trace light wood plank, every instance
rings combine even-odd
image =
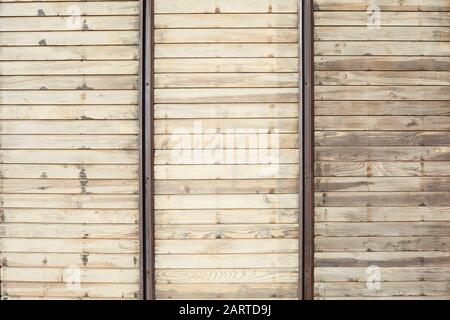
[[[296,208],[298,205],[298,195],[294,194],[260,195],[255,194],[244,197],[240,195],[155,195],[155,209],[224,209],[247,208],[259,208],[263,209],[278,208]]]
[[[260,14],[202,14],[201,20],[197,14],[184,14],[156,14],[154,17],[155,28],[160,29],[167,28],[171,29],[178,28],[211,28],[215,29],[228,28],[296,28],[298,24],[298,19],[296,14],[274,14],[270,13]]]
[[[92,60],[134,60],[138,59],[138,46],[129,45],[125,46],[115,46],[112,45],[108,46],[41,46],[37,47],[33,46],[23,47],[19,46],[7,47],[2,47],[1,50],[0,60],[42,60],[46,61],[53,60],[83,60],[87,61]],[[82,65],[84,61],[77,61],[78,64]]]
[[[315,101],[315,114],[318,115],[437,115],[450,115],[450,101],[399,101],[391,100],[389,101]]]
[[[81,163],[77,164],[70,164],[66,163],[60,164],[50,164],[46,163],[38,164],[4,164],[0,164],[0,169],[3,178],[43,179],[79,179],[80,177],[84,177],[90,179],[138,179],[139,169],[137,163],[133,164],[93,164],[95,165]]]
[[[297,29],[273,29],[269,28],[259,29],[236,29],[231,29],[155,29],[155,43],[261,43],[265,42],[272,43],[298,43],[298,33]]]
[[[298,252],[298,240],[292,239],[228,239],[190,240],[182,239],[184,240],[160,240],[156,241],[155,246],[156,254],[222,254],[245,253],[287,253]]]
[[[62,238],[77,239],[81,238],[86,239],[136,239],[139,235],[138,225],[103,224],[99,225],[69,224],[65,225],[57,224],[18,224],[12,223],[10,224],[2,224],[0,227],[0,232],[3,237],[10,238]]]
[[[294,58],[298,56],[298,45],[293,43],[285,44],[280,43],[272,44],[274,43],[257,44],[253,43],[231,44],[199,44],[155,44],[155,58],[224,58]],[[247,64],[253,60],[249,60],[245,63]],[[207,62],[211,63],[213,61],[210,60]],[[198,19],[197,20],[202,21],[202,19]]]
[[[49,253],[53,259],[47,259],[46,263],[37,259],[33,262],[15,263],[14,259],[6,261],[6,266],[15,266],[54,267],[58,266],[63,267],[67,267],[76,260],[77,265],[81,264],[90,267],[89,258],[89,254],[118,254],[126,256],[130,254],[138,255],[139,249],[139,241],[136,239],[67,239],[62,240],[57,238],[53,239],[39,238],[5,238],[0,240],[1,246],[5,256],[19,256],[25,259],[30,258],[30,261],[38,252],[45,257],[44,253]],[[58,265],[58,258],[71,257],[68,253],[78,253],[78,255],[73,254],[73,259],[67,262],[67,266],[62,260]],[[112,264],[108,266],[108,260],[104,260],[105,264],[104,267],[115,267],[114,261],[118,261],[109,255]],[[133,265],[128,264],[123,266],[133,268]],[[84,262],[79,259],[84,257]],[[29,257],[25,256],[28,252]]]
[[[188,269],[156,269],[156,281],[157,285],[161,284],[176,283],[231,283],[293,283],[298,281],[297,269],[292,269],[284,268],[279,270],[267,269],[206,269],[202,270]]]
[[[286,13],[297,13],[297,2],[294,0],[283,0],[279,1],[267,0],[261,0],[256,3],[251,0],[242,0],[230,2],[225,0],[218,0],[214,2],[207,0],[155,0],[155,12],[158,13],[245,13],[249,12],[254,13],[275,13],[279,12]]]
[[[213,73],[222,72],[292,72],[298,72],[298,59],[294,58],[234,58],[230,59],[218,58],[181,59],[176,59],[155,59],[155,72],[160,73],[198,72],[209,72]]]
[[[376,3],[379,8],[384,11],[450,11],[450,10],[447,0],[430,0],[425,3],[420,0],[377,0]],[[368,6],[367,1],[351,0],[346,0],[342,1],[338,0],[314,0],[315,10],[320,11],[325,10],[340,11],[344,10],[359,11],[366,11]]]
[[[315,237],[316,252],[339,252],[343,251],[362,252],[376,252],[380,251],[384,252],[411,251],[435,251],[446,252],[450,250],[449,243],[450,237],[368,237],[320,237]],[[420,253],[416,253],[419,257]]]
[[[2,105],[0,109],[0,119],[11,120],[48,120],[52,119],[57,120],[73,120],[77,119],[94,120],[124,120],[137,119],[138,109],[138,105]]]
[[[450,71],[450,57],[423,57],[397,56],[393,57],[389,56],[372,56],[374,57],[366,56],[351,57],[341,56],[319,56],[315,58],[315,68],[319,71],[325,70],[334,71],[406,71]]]
[[[194,210],[155,210],[155,224],[159,225],[168,224],[173,225],[196,224],[243,224],[247,223],[276,224],[280,223],[283,224],[298,223],[298,209],[238,209],[232,210],[228,209],[222,210],[217,209],[207,210]]]
[[[346,162],[334,161],[326,162],[317,160],[315,168],[316,176],[339,176],[386,177],[392,176],[394,177],[425,176],[450,176],[450,163],[447,161],[409,161],[405,162],[401,161],[383,162],[378,162],[367,161],[361,162]]]
[[[138,1],[105,1],[79,2],[81,1],[67,3],[47,2],[40,2],[20,3],[2,3],[2,8],[0,16],[20,16],[72,16],[73,14],[78,12],[74,10],[69,10],[68,6],[75,5],[80,9],[79,14],[80,16],[91,15],[139,15],[139,5]]]
[[[106,210],[72,209],[18,209],[4,208],[3,211],[2,221],[5,223],[39,223],[43,224],[47,223],[76,224],[84,223],[89,224],[130,224],[139,223],[139,214],[137,210]]]
[[[39,268],[2,268],[1,273],[3,281],[8,282],[44,282],[57,283],[70,281],[69,277],[73,275],[67,269],[55,268],[49,268],[45,269]],[[135,269],[80,269],[79,271],[80,281],[83,285],[89,283],[139,283],[139,271]]]
[[[137,268],[139,264],[139,254],[129,254],[89,253],[83,254],[75,253],[38,253],[34,252],[16,253],[1,252],[0,254],[0,258],[4,261],[5,267],[32,267],[65,268],[68,266],[77,266],[85,268]]]
[[[273,225],[267,224],[239,224],[237,225],[159,225],[155,226],[155,238],[158,239],[256,239],[294,239],[298,237],[298,225],[287,225],[277,224]],[[297,246],[292,241],[290,246],[285,248],[288,250],[298,250]]]
[[[0,39],[0,45],[5,46],[41,46],[64,45],[137,45],[139,42],[139,36],[138,31],[65,31],[59,31],[45,32],[38,31],[34,32],[5,32]],[[4,7],[2,4],[2,10],[4,15]]]
[[[420,42],[402,41],[398,42],[380,41],[366,41],[363,46],[360,41],[315,41],[314,46],[314,53],[318,56],[329,56],[333,55],[344,56],[422,56],[447,56],[450,49],[450,42]],[[331,12],[332,14],[336,14],[338,12]]]

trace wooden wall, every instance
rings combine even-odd
[[[381,26],[377,29],[368,29],[367,1],[359,0],[334,1],[330,0],[315,0],[315,137],[316,155],[315,265],[315,294],[317,299],[342,298],[450,298],[450,94],[450,0],[417,1],[413,0],[371,1],[381,7]],[[376,271],[381,271],[381,284],[378,288],[367,284],[367,280],[376,279]]]
[[[298,153],[298,17],[297,0],[268,0],[260,1],[238,0],[155,0],[155,35],[155,141],[156,295],[158,299],[188,298],[193,299],[238,298],[296,298],[298,294]],[[263,157],[251,158],[259,149],[264,154],[278,148],[278,144],[281,149],[278,156],[268,159]],[[245,130],[258,133],[258,142],[252,141],[256,134],[249,138]]]
[[[138,93],[137,89],[138,77],[139,1],[35,1],[3,0],[0,4],[0,183],[1,217],[0,231],[1,293],[3,299],[106,298],[135,299],[139,294],[138,195]],[[69,283],[80,275],[80,288]],[[80,19],[73,15],[82,14]]]

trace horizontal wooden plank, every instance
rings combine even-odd
[[[9,238],[3,237],[0,241],[0,246],[5,256],[9,256],[9,253],[30,253],[30,258],[32,258],[34,253],[52,253],[53,258],[62,257],[66,255],[54,255],[57,253],[79,253],[73,256],[77,258],[79,264],[81,262],[79,254],[84,254],[83,256],[99,253],[104,254],[133,254],[138,254],[139,250],[139,241],[135,239],[66,239],[62,240],[57,238],[53,239],[37,238]],[[57,260],[50,260],[46,263],[36,260],[36,263],[12,263],[11,266],[27,266],[48,267],[56,266],[51,263]],[[6,260],[6,266],[10,265],[11,260]],[[71,264],[64,265],[63,261],[60,266],[66,267]],[[89,258],[86,262],[86,266],[89,267]],[[34,224],[29,224],[31,228]],[[25,254],[21,257],[26,258]],[[134,267],[129,265],[127,267]],[[115,267],[113,264],[111,267]]]
[[[281,179],[294,179],[298,178],[299,172],[299,167],[296,165],[285,165],[281,164],[278,170],[275,171],[271,170],[271,165],[200,165],[156,165],[154,168],[154,178],[167,180],[182,179],[196,180],[201,179],[260,179],[264,178]]]
[[[298,281],[298,274],[296,269],[282,268],[284,269],[206,269],[202,270],[188,269],[155,269],[155,276],[157,285],[164,283],[190,283],[194,284],[207,283],[292,283]]]
[[[376,296],[380,297],[393,296],[400,297],[407,296],[414,297],[417,299],[428,296],[432,297],[439,296],[444,296],[448,294],[447,282],[429,282],[419,281],[417,282],[391,282],[383,283],[380,289],[371,289],[367,287],[366,283],[344,282],[336,282],[332,283],[322,282],[315,284],[315,295],[319,296],[332,297],[338,296],[371,297]]]
[[[139,236],[138,225],[134,224],[104,224],[100,225],[96,224],[89,225],[83,224],[31,224],[25,223],[21,224],[17,223],[9,223],[0,225],[0,233],[3,237],[10,238],[63,238],[75,239],[79,238],[88,239],[137,239]]]
[[[138,125],[135,120],[88,120],[84,119],[82,120],[4,120],[0,121],[0,133],[3,134],[86,134],[138,134]],[[62,92],[61,96],[69,94]],[[45,98],[44,94],[41,98]]]
[[[250,13],[275,13],[279,12],[288,13],[297,13],[297,2],[294,0],[283,0],[279,1],[265,0],[258,1],[257,3],[251,0],[241,0],[237,2],[231,2],[224,0],[218,0],[212,3],[211,1],[207,0],[155,0],[155,12],[158,13]]]
[[[236,298],[246,298],[250,297],[255,298],[297,298],[297,283],[272,283],[251,284],[158,284],[156,287],[156,296],[160,299],[188,299],[194,297],[194,296],[199,299],[213,299]]]
[[[298,73],[228,73],[224,74],[204,73],[206,74],[198,73],[192,74],[182,73],[178,74],[172,73],[167,74],[156,74],[154,79],[155,83],[155,88],[239,88],[251,88],[266,87],[270,88],[281,87],[298,87]]]
[[[0,39],[0,46],[37,46],[68,45],[137,45],[139,42],[139,35],[138,31],[64,31],[56,31],[48,32],[37,31],[33,32],[5,32]],[[2,10],[4,15],[4,5],[2,5]]]
[[[155,242],[155,250],[156,254],[210,254],[252,253],[287,253],[298,252],[298,240],[292,239],[230,239],[188,240],[184,239],[180,240],[160,240],[160,239]],[[190,226],[185,227],[190,230]]]
[[[332,27],[316,26],[314,30],[314,39],[317,41],[339,40],[350,41],[406,41],[450,41],[450,33],[447,27],[387,27],[387,26],[376,28],[360,27],[348,26]]]
[[[445,100],[450,100],[450,86],[315,86],[315,99],[318,100]]]
[[[154,146],[156,150],[175,150],[186,149],[187,146],[191,149],[217,149],[225,147],[228,149],[246,149],[250,147],[257,149],[275,148],[286,149],[293,149],[298,148],[298,134],[260,133],[248,134],[241,134],[237,133],[229,134],[225,133],[213,134],[204,134],[200,136],[194,133],[195,134],[183,134],[155,135],[154,140]]]
[[[198,255],[194,254],[183,254],[161,255],[159,254],[155,256],[155,265],[156,269],[204,269],[217,268],[221,269],[236,268],[298,268],[298,254],[212,254],[206,255],[202,254]]]
[[[377,0],[376,5],[383,11],[450,11],[450,9],[446,0],[430,0],[425,3],[420,0]],[[316,11],[340,11],[344,10],[353,11],[366,11],[368,7],[368,3],[357,0],[347,0],[343,1],[335,0],[314,0],[314,6]]]
[[[0,31],[45,31],[49,30],[53,31],[86,30],[139,30],[139,17],[137,16],[101,16],[91,17],[87,16],[78,18],[56,17],[46,17],[42,16],[36,17],[4,17],[1,19],[2,23],[0,27]]]
[[[132,165],[128,164],[99,164],[95,165],[83,164],[70,164],[66,163],[62,164],[49,164],[45,163],[41,164],[4,164],[0,164],[0,169],[3,178],[13,178],[44,179],[48,178],[53,179],[79,179],[81,176],[90,179],[138,179],[138,175],[139,169],[137,163]]]
[[[419,298],[415,296],[368,296],[360,297],[362,296],[353,297],[349,296],[343,297],[319,297],[317,296],[313,299],[318,300],[337,300],[341,301],[352,300],[384,300],[389,301],[406,300],[449,300],[450,296],[423,296],[423,295]]]
[[[139,61],[106,61],[7,61],[0,62],[0,67],[2,71],[2,75],[64,75],[101,75],[112,74],[116,75],[121,74],[136,75],[139,71]],[[80,86],[73,88],[80,90],[93,89],[88,84],[89,79],[85,79]],[[127,82],[133,85],[133,88],[136,88],[136,82],[135,78],[132,80],[128,78]],[[34,78],[29,78],[28,81],[30,81]],[[48,90],[53,86],[49,85]],[[71,80],[69,79],[64,81],[67,82]],[[42,85],[40,88],[47,85]],[[119,77],[117,81],[121,80]]]
[[[450,163],[447,161],[425,161],[419,162],[417,158],[417,162],[412,161],[402,162],[398,161],[388,162],[382,162],[383,160],[379,162],[366,161],[362,162],[349,162],[331,161],[329,162],[317,161],[315,167],[316,176],[338,176],[387,177],[391,176],[398,177],[403,176],[407,177],[412,176],[450,176]]]
[[[298,179],[239,179],[215,180],[208,179],[202,180],[156,180],[154,183],[154,194],[233,194],[277,194],[296,193],[298,190]],[[104,189],[113,191],[119,193],[127,193],[134,187],[135,183],[129,183],[133,186],[127,186],[127,183],[118,182],[116,183],[105,184]],[[93,193],[98,190],[103,190],[100,183],[92,182],[92,189],[86,187],[86,191]],[[78,191],[80,183],[78,180]],[[8,190],[6,185],[5,192]],[[75,186],[73,191],[77,190]],[[135,192],[134,188],[131,192]]]
[[[66,283],[61,283],[15,282],[8,282],[2,282],[2,289],[10,295],[15,296],[33,296],[45,298],[46,297],[96,297],[100,298],[107,297],[114,297],[129,298],[138,297],[139,293],[139,285],[135,283],[84,283],[79,288],[76,286],[71,286]]]
[[[450,116],[365,116],[315,116],[315,127],[318,130],[346,130],[350,131],[355,130],[401,130],[410,131],[421,130],[422,132],[428,130],[450,130]]]
[[[139,15],[139,5],[138,1],[102,1],[80,2],[80,1],[68,3],[64,2],[60,3],[56,2],[33,2],[27,3],[20,1],[16,3],[2,3],[2,9],[0,15],[5,17],[12,16],[70,16],[77,14],[81,16],[92,15]],[[76,6],[76,9],[67,7],[71,5]]]
[[[159,225],[168,224],[172,225],[195,224],[236,224],[255,223],[282,224],[297,223],[299,214],[298,209],[240,209],[232,210],[228,209],[224,210],[217,209],[207,210],[155,210],[155,224]]]
[[[253,195],[248,195],[244,197],[240,195],[155,195],[155,209],[224,209],[247,208],[259,208],[263,209],[278,208],[298,208],[298,194],[275,194],[259,195],[255,194]],[[5,205],[7,200],[5,196]]]
[[[321,177],[319,178],[315,178],[315,190],[319,192],[322,191],[409,191],[413,192],[426,191],[450,191],[450,177]]]
[[[131,224],[139,222],[139,215],[137,210],[106,210],[72,209],[28,209],[20,208],[18,209],[4,208],[2,215],[2,223],[45,223],[78,224],[82,223],[91,224]]]
[[[381,267],[439,267],[437,266],[447,267],[450,261],[450,252],[426,252],[420,251],[422,252],[321,252],[315,254],[315,265],[318,267],[368,267],[371,265],[375,265]]]
[[[379,26],[449,26],[450,12],[420,12],[422,11],[410,12],[400,11],[394,12],[390,12],[383,10],[382,18],[379,22]],[[347,12],[343,11],[338,12],[336,11],[316,11],[314,14],[314,22],[315,26],[337,26],[335,25],[344,26],[367,26],[368,20],[368,15],[365,10],[362,12],[357,12],[351,11]]]
[[[437,115],[450,115],[450,101],[399,101],[391,100],[389,101],[315,101],[315,114],[318,115]]]
[[[52,119],[59,120],[74,120],[78,119],[93,120],[124,120],[137,119],[138,109],[138,105],[2,105],[0,109],[0,119],[11,120],[48,120]]]
[[[154,105],[154,119],[163,119],[174,118],[178,119],[183,118],[194,118],[198,119],[213,118],[279,118],[298,117],[298,103],[256,103],[238,104],[235,103],[231,104],[158,104]],[[245,74],[240,74],[240,77],[245,76]],[[222,74],[221,76],[226,76],[226,74]],[[164,76],[169,76],[169,73]]]
[[[70,278],[73,274],[70,269],[58,268],[8,268],[1,268],[1,274],[3,282],[35,282],[66,283],[71,281]],[[139,270],[135,269],[82,269],[77,270],[81,286],[88,283],[139,283]]]
[[[450,147],[365,147],[316,147],[316,159],[320,161],[364,161],[368,160],[375,161],[410,161],[408,160],[417,161],[436,160],[445,161],[450,160]]]
[[[39,164],[82,164],[86,163],[91,164],[139,164],[139,153],[135,150],[3,150],[1,164]]]
[[[47,90],[58,90],[67,89],[72,90],[95,89],[138,89],[138,76],[132,75],[121,75],[107,76],[109,75],[69,76],[65,76],[0,76],[0,85],[3,90]],[[116,70],[116,72],[120,74],[120,66]]]
[[[447,56],[450,49],[450,42],[441,42],[393,41],[366,41],[363,46],[360,41],[315,41],[314,46],[314,53],[318,56],[330,56],[334,55],[341,56]],[[330,14],[335,14],[338,12],[330,12]]]
[[[227,28],[297,28],[298,24],[297,14],[274,14],[270,13],[258,14],[220,14],[216,13],[212,14],[202,14],[200,20],[198,14],[156,14],[154,17],[155,28],[159,29],[190,28],[212,28],[216,29]]]
[[[314,231],[316,236],[341,237],[351,236],[356,237],[364,237],[391,236],[395,237],[406,236],[450,236],[450,222],[408,222],[372,222],[368,223],[364,222],[335,222],[315,223]]]
[[[235,150],[225,149],[203,150],[155,150],[155,156],[154,160],[156,165],[165,164],[201,164],[205,165],[212,164],[273,164],[272,169],[274,171],[278,170],[277,164],[299,164],[299,153],[297,148],[295,149],[284,149],[280,150],[274,149],[247,149]]]
[[[54,194],[50,195],[40,194],[2,194],[4,208],[47,208],[88,209],[99,209],[103,208],[108,209],[138,209],[139,200],[137,195],[68,195]]]
[[[45,179],[4,179],[2,182],[2,193],[14,193],[37,194],[137,194],[139,191],[139,182],[136,180],[91,180],[81,175],[78,180]]]
[[[344,251],[361,252],[373,252],[380,251],[384,252],[411,251],[449,251],[450,249],[449,243],[450,237],[396,237],[325,237],[319,236],[315,238],[316,252],[340,252]],[[420,256],[420,253],[414,253]]]
[[[111,150],[115,149],[128,150],[137,150],[139,147],[139,143],[137,135],[91,135],[87,136],[77,135],[4,135],[0,137],[0,145],[1,149],[79,149],[106,149]]]
[[[38,253],[34,252],[14,253],[1,252],[0,257],[4,263],[3,267],[30,267],[67,268],[67,266],[76,266],[84,268],[137,268],[139,264],[139,254],[122,254],[96,253],[92,254],[68,253]],[[59,239],[60,245],[65,245]]]
[[[298,30],[293,28],[291,29],[280,29],[266,28],[262,29],[258,28],[253,29],[247,28],[242,29],[155,29],[155,43],[262,43],[266,42],[271,43],[294,43],[298,42]]]
[[[196,103],[231,103],[250,102],[261,103],[270,102],[298,102],[298,88],[239,88],[238,90],[234,88],[223,88],[219,89],[215,88],[208,88],[206,89],[155,89],[154,91],[155,103],[187,103],[191,102]],[[446,91],[441,90],[444,98]],[[129,103],[135,103],[130,98]],[[450,92],[450,87],[447,88]]]
[[[287,119],[226,119],[200,119],[160,119],[154,121],[154,134],[161,135],[168,135],[166,134],[179,135],[194,134],[198,135],[209,134],[227,134],[223,146],[224,147],[236,148],[235,145],[248,145],[248,148],[270,148],[271,145],[279,144],[279,138],[276,134],[294,133],[298,133],[298,119],[293,118]],[[183,149],[194,149],[196,144],[189,139],[183,139],[177,144],[183,145]],[[272,134],[272,140],[262,140],[268,137],[263,134]],[[163,94],[170,99],[170,92]],[[179,98],[175,99],[182,99],[183,94],[179,92]],[[236,141],[230,140],[236,137]],[[228,91],[231,95],[232,90]],[[231,136],[227,135],[235,134]]]
[[[381,287],[387,282],[429,281],[450,281],[450,268],[442,267],[423,267],[419,269],[416,267],[384,267],[377,269],[381,275]],[[358,268],[354,267],[340,268],[328,267],[326,268],[321,267],[315,268],[314,277],[316,282],[367,282],[370,276],[370,273],[367,268]]]
[[[108,46],[41,46],[37,47],[33,46],[21,47],[22,46],[2,47],[2,53],[0,56],[0,60],[42,60],[46,61],[53,60],[83,60],[87,61],[92,60],[136,60],[138,57],[138,46],[129,45],[125,46],[115,46],[112,45]],[[78,65],[82,65],[84,61],[78,61]]]
[[[318,146],[446,146],[450,145],[450,135],[448,131],[365,131],[315,131],[315,144]],[[319,119],[327,118],[329,117],[319,117]],[[439,121],[437,121],[437,126],[439,125]]]
[[[417,85],[450,85],[450,72],[424,71],[420,72],[408,71],[393,71],[389,72],[367,71],[349,71],[345,72],[333,71],[320,71],[315,73],[315,84],[318,85],[332,86],[351,85],[351,86],[358,85],[368,86],[385,85],[398,85],[402,86]]]
[[[233,58],[229,59],[221,58],[180,59],[182,58],[168,59],[164,59],[155,59],[155,72],[160,73],[198,72],[212,72],[210,73],[224,72],[298,72],[298,58]]]
[[[446,221],[450,221],[450,209],[445,207],[415,207],[411,208],[405,207],[378,207],[374,208],[350,207],[320,207],[315,209],[315,221],[318,222],[396,222],[415,222]]]
[[[271,43],[257,44],[253,43],[237,44],[199,44],[155,44],[155,58],[239,58],[293,58],[298,57],[298,44],[291,43],[287,44],[277,43]],[[247,64],[252,60],[248,60]],[[201,21],[203,19],[196,19]]]
[[[316,56],[314,65],[316,70],[320,71],[324,70],[335,71],[400,71],[446,71],[450,70],[450,57],[430,57],[394,56],[360,56],[356,57],[338,56]]]
[[[294,239],[298,237],[298,225],[294,224],[287,225],[279,224],[269,225],[271,224],[239,224],[235,225],[155,225],[155,238],[160,239],[243,239]],[[294,245],[292,242],[291,246],[287,247],[291,252],[298,250],[298,244]],[[158,201],[156,201],[156,205],[158,205]]]
[[[27,105],[46,104],[138,104],[138,90],[80,90],[66,91],[58,90],[54,91],[46,90],[39,90],[35,91],[1,91],[3,104],[22,104]],[[285,95],[279,94],[280,98]]]
[[[365,207],[363,206],[374,207],[392,206],[395,207],[400,206],[404,207],[437,206],[449,206],[450,202],[450,192],[325,192],[322,193],[318,192],[315,195],[315,204],[319,207],[325,207],[330,206],[335,207],[356,206]]]

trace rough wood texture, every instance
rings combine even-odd
[[[139,299],[138,158],[138,86],[139,58],[138,53],[139,1],[18,1],[9,0],[0,2],[0,89],[0,202],[0,268],[1,294],[4,299]],[[70,283],[79,277],[79,287]]]
[[[449,299],[450,261],[450,179],[450,102],[450,47],[448,41],[450,2],[445,0],[369,1],[381,9],[379,26],[369,28],[367,24],[376,17],[375,6],[368,8],[369,0],[315,0],[315,138],[316,153],[315,174],[315,299]]]
[[[156,299],[212,299],[225,298],[254,299],[298,299],[298,221],[299,137],[298,17],[296,0],[268,0],[261,1],[157,0],[155,20],[155,104],[154,108],[155,176]],[[275,157],[264,158],[275,150]]]

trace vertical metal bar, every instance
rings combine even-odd
[[[144,203],[145,197],[144,187],[145,185],[143,177],[145,156],[144,155],[144,138],[145,134],[144,127],[144,89],[143,85],[144,81],[144,63],[143,63],[145,43],[144,38],[145,33],[144,31],[145,7],[144,0],[140,0],[139,7],[140,11],[139,16],[139,109],[140,111],[138,115],[139,125],[139,194],[139,272],[139,298],[143,300],[145,297],[145,229],[145,217],[144,213],[145,207]]]
[[[298,99],[298,129],[299,167],[298,204],[298,253],[299,258],[298,265],[298,296],[299,300],[303,299],[303,240],[303,182],[303,119],[303,63],[303,0],[298,0],[298,92],[299,90]]]
[[[144,221],[145,225],[144,229],[145,245],[145,300],[151,300],[155,299],[154,251],[154,184],[153,165],[154,161],[153,126],[154,85],[153,81],[154,77],[154,63],[153,59],[154,55],[154,25],[153,20],[154,4],[154,0],[144,1],[144,11],[145,15],[144,26],[144,38],[145,48],[143,57],[144,65],[143,69],[145,80],[143,84],[144,100],[144,121],[143,125],[145,133],[143,142],[144,146],[144,175],[143,180],[145,184],[144,211],[145,217]]]
[[[304,129],[303,127],[304,173],[303,179],[304,189],[303,212],[303,275],[304,279],[303,290],[303,297],[306,301],[314,299],[314,44],[313,40],[314,24],[314,12],[313,0],[305,0],[303,10],[303,64],[304,68],[303,73],[303,121]]]

